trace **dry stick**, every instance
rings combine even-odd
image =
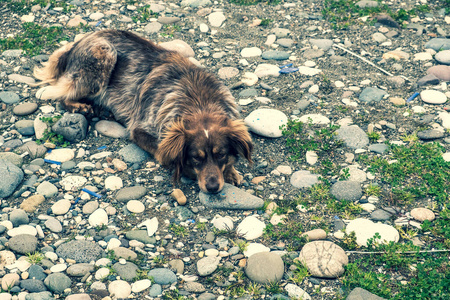
[[[409,254],[422,253],[426,253],[445,252],[450,252],[449,248],[445,250],[430,250],[412,251],[407,251],[403,252],[401,251],[397,251],[394,253],[401,254]],[[348,254],[381,254],[388,253],[385,251],[367,252],[361,251],[344,251]]]
[[[387,71],[376,65],[372,62],[365,58],[343,47],[337,44],[334,44],[332,45],[347,52],[354,56],[358,57],[360,59],[376,68],[386,74],[390,76],[395,76],[395,75]],[[405,80],[410,81],[408,78],[402,75],[399,76],[405,79]]]

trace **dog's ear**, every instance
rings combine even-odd
[[[250,162],[248,163],[253,163],[252,158],[251,160],[251,155],[253,148],[251,137],[245,124],[243,120],[229,120],[227,128],[228,133],[228,137],[232,146],[237,152],[239,154],[245,158]]]
[[[181,122],[178,122],[173,124],[169,130],[164,134],[163,139],[160,143],[156,152],[155,157],[162,165],[174,168],[174,179],[179,180],[181,176],[184,160],[184,153],[186,138],[186,130],[184,126]]]

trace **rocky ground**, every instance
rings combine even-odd
[[[448,299],[450,271],[447,250],[450,245],[448,198],[450,117],[446,105],[450,76],[449,1],[283,1],[244,6],[226,1],[195,0],[141,1],[15,1],[9,0],[0,2],[0,121],[0,194],[1,198],[0,253],[1,299],[120,299],[231,299],[382,299]],[[229,86],[252,133],[255,148],[252,167],[242,160],[236,166],[245,179],[241,187],[228,186],[217,196],[202,194],[196,184],[185,179],[177,185],[171,182],[171,171],[160,167],[156,160],[127,140],[125,130],[106,113],[89,120],[81,115],[67,114],[57,102],[40,99],[46,88],[34,87],[33,68],[42,64],[53,51],[79,34],[108,28],[131,30],[183,54],[220,77]],[[288,124],[284,136],[279,127]],[[302,130],[294,121],[304,122]]]

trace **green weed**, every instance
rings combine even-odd
[[[264,3],[270,5],[276,5],[280,3],[280,0],[230,0],[231,3],[238,5],[242,5],[246,6],[251,5],[255,5],[259,3]]]
[[[186,228],[180,225],[172,224],[169,226],[169,230],[176,236],[183,237],[187,235],[188,233]]]

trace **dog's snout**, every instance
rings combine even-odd
[[[212,176],[208,178],[207,177],[206,184],[206,188],[209,193],[216,193],[218,192],[220,188],[220,184],[217,178],[218,177]]]

